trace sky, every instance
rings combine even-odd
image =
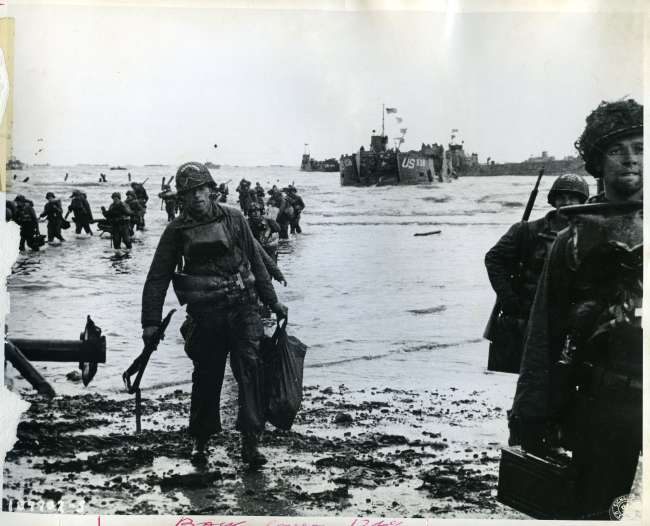
[[[584,126],[584,118],[601,101],[630,96],[641,102],[643,91],[643,17],[637,14],[467,13],[452,15],[431,12],[275,10],[107,6],[33,5],[24,2],[10,7],[16,21],[13,153],[26,163],[178,164],[190,160],[245,165],[298,164],[306,142],[314,158],[338,157],[368,145],[372,129],[381,130],[382,104],[399,110],[385,118],[388,137],[399,137],[399,128],[407,128],[403,149],[419,148],[422,143],[447,143],[453,128],[469,153],[477,152],[480,160],[519,161],[545,150],[559,158],[575,154],[573,144]]]

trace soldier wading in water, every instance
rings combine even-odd
[[[642,427],[642,338],[640,311],[642,298],[643,250],[642,214],[643,184],[643,107],[632,100],[602,103],[588,116],[586,127],[576,145],[586,163],[587,171],[603,182],[604,192],[595,199],[598,203],[565,208],[562,213],[569,218],[570,226],[558,234],[544,266],[531,312],[526,342],[513,406],[509,416],[511,445],[521,444],[525,450],[542,454],[550,447],[559,445],[572,451],[572,461],[577,473],[574,516],[565,518],[606,519],[615,500],[628,494],[632,485],[641,447]]]
[[[287,308],[278,300],[248,224],[242,213],[232,208],[218,204],[215,183],[206,167],[199,163],[186,163],[178,169],[175,181],[178,197],[183,200],[183,213],[166,227],[159,242],[143,289],[142,312],[143,340],[147,343],[152,337],[161,321],[163,304],[168,286],[171,280],[180,303],[187,304],[187,318],[181,330],[185,340],[185,351],[194,363],[189,432],[195,441],[191,459],[199,464],[207,460],[206,446],[210,436],[221,430],[219,403],[227,355],[231,353],[231,367],[239,388],[239,409],[237,425],[242,435],[242,460],[253,467],[265,464],[267,459],[258,451],[258,436],[265,424],[260,346],[263,328],[258,309],[258,296],[280,319],[287,316]]]

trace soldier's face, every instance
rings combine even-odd
[[[561,207],[580,204],[584,201],[579,195],[569,192],[560,192],[555,196],[553,206],[557,209]]]
[[[193,213],[200,215],[208,212],[210,208],[210,189],[206,184],[188,191],[184,196],[184,202],[186,209]]]
[[[603,180],[605,188],[610,188],[620,195],[630,196],[640,191],[643,186],[643,136],[639,134],[617,140],[607,145],[603,161]]]

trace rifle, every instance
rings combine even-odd
[[[123,380],[128,393],[135,394],[136,433],[141,433],[141,400],[140,383],[145,369],[151,355],[157,348],[161,340],[164,339],[164,334],[173,314],[177,310],[173,309],[167,313],[162,321],[158,331],[154,334],[149,343],[145,345],[142,352],[122,375]],[[131,377],[137,373],[135,380],[131,384]]]
[[[522,222],[527,222],[529,219],[536,200],[541,179],[544,174],[545,169],[543,166],[539,172],[535,185],[530,195],[522,217]],[[486,339],[490,339],[491,330],[494,323],[500,312],[500,305],[497,297],[489,319],[484,331],[483,336]]]

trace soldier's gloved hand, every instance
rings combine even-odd
[[[143,328],[142,338],[145,345],[149,345],[159,328],[158,326],[148,326]]]
[[[277,302],[269,308],[276,314],[278,320],[282,319],[287,318],[288,314],[288,309],[285,305],[280,302]]]

